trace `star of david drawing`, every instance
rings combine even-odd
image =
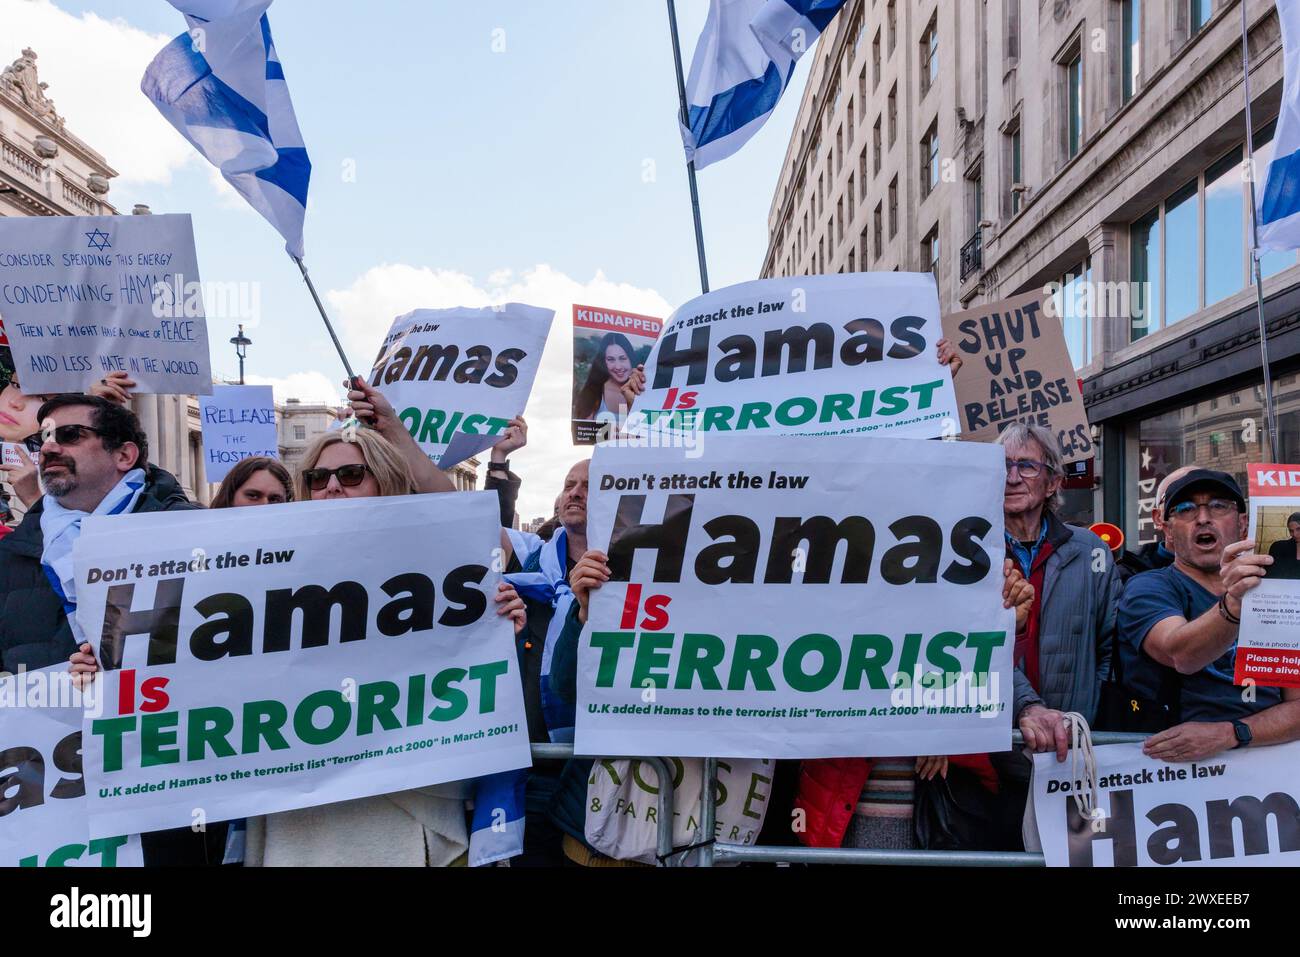
[[[101,251],[111,248],[109,233],[96,229],[91,232],[86,233],[88,240],[88,248],[90,248]]]

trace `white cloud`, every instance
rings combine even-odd
[[[270,377],[251,375],[245,377],[246,383],[252,385],[272,385],[274,392],[275,402],[282,403],[291,398],[298,399],[305,403],[323,403],[331,405],[340,405],[343,401],[341,383],[336,383],[320,372],[311,371],[292,374],[286,377]]]
[[[516,275],[506,268],[493,271],[483,286],[464,273],[387,263],[366,271],[348,289],[328,291],[326,298],[354,365],[369,367],[393,318],[419,308],[485,307],[498,302],[515,301],[554,310],[556,315],[526,415],[529,425],[529,446],[512,459],[512,467],[524,479],[518,509],[522,521],[549,514],[570,465],[589,455],[589,449],[573,447],[569,421],[572,390],[572,306],[576,303],[602,306],[666,318],[673,309],[657,291],[611,281],[600,271],[588,282],[580,282],[544,263]]]
[[[68,130],[97,150],[120,175],[120,183],[169,183],[173,171],[196,157],[192,147],[172,129],[138,88],[148,63],[166,43],[184,30],[184,22],[178,14],[175,35],[151,34],[118,19],[106,20],[90,12],[79,17],[58,8],[49,0],[0,0],[0,21],[3,25],[0,62],[7,66],[28,46],[38,54],[37,70],[58,113],[66,119]]]

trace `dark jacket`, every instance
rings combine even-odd
[[[0,670],[15,672],[20,666],[33,670],[66,661],[77,648],[60,599],[53,589],[42,567],[43,536],[41,526],[43,499],[31,508],[18,528],[0,540]],[[189,502],[174,477],[163,470],[150,466],[147,471],[146,485],[134,510],[138,513],[196,509],[200,507]]]
[[[1161,542],[1152,542],[1144,545],[1136,552],[1126,550],[1116,559],[1116,567],[1122,583],[1128,581],[1133,575],[1173,565],[1174,559],[1172,553],[1165,549]]]

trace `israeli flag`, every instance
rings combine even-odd
[[[141,89],[165,117],[286,240],[286,250],[297,259],[303,256],[303,227],[311,167],[293,109],[284,73],[275,51],[266,11],[272,0],[168,0],[185,17],[191,31],[176,38],[157,55],[142,78]]]
[[[800,55],[813,45],[845,0],[711,0],[708,16],[693,59],[686,88],[689,126],[681,130],[687,157],[699,170],[734,154],[752,138],[771,115],[790,80]]]
[[[1285,251],[1300,248],[1300,4],[1292,0],[1277,0],[1277,10],[1282,32],[1284,80],[1281,109],[1273,143],[1273,157],[1267,169],[1265,186],[1258,198],[1259,248]]]

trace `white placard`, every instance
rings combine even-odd
[[[125,371],[136,381],[136,393],[207,394],[212,390],[206,325],[190,216],[185,214],[89,217],[0,217],[0,309],[24,391],[29,394],[81,392],[110,372]]]
[[[236,464],[246,458],[262,456],[279,459],[278,438],[272,386],[227,385],[214,387],[213,394],[200,398],[200,414],[203,442],[203,460],[207,482],[221,482]]]

